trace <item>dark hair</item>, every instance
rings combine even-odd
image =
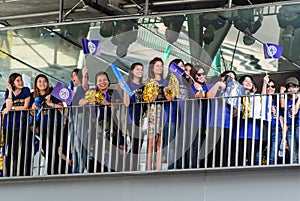
[[[40,96],[40,92],[38,88],[37,87],[37,83],[38,79],[42,77],[43,78],[47,81],[48,85],[47,90],[46,88],[46,92],[45,96],[46,95],[50,94],[50,86],[48,78],[47,79],[46,75],[42,74],[38,74],[40,75],[37,75],[34,81],[34,88],[33,97],[35,98],[39,96]]]
[[[273,82],[275,86],[275,82],[273,81],[275,80],[269,79],[268,84],[271,82]]]
[[[195,77],[196,74],[198,70],[190,63],[187,63],[184,65],[185,67],[190,66],[191,67],[190,76],[195,80],[196,80]],[[190,79],[188,79],[189,84],[192,85],[193,83],[194,82]],[[204,68],[202,67],[199,68],[203,68],[204,72],[205,72]]]
[[[16,79],[16,78],[20,76],[22,79],[22,75],[18,73],[12,73],[9,77],[8,82],[12,87],[13,92],[15,89],[14,82]]]
[[[252,83],[254,81],[252,76],[248,75],[243,75],[243,77],[242,75],[238,81],[241,85],[247,77],[251,79]]]
[[[154,66],[156,62],[162,62],[162,64],[164,64],[163,60],[161,58],[157,57],[153,58],[149,63],[148,77],[151,78],[155,78],[155,76],[153,70]]]
[[[127,82],[130,83],[133,81],[133,71],[135,68],[135,67],[139,65],[143,67],[143,64],[138,62],[134,63],[133,63],[130,68],[130,71],[128,77]],[[144,78],[140,78],[139,81],[140,85],[142,83],[142,79]]]
[[[97,77],[101,75],[105,75],[106,76],[108,81],[109,81],[109,83],[108,88],[110,85],[110,80],[107,73],[102,71],[98,72],[95,76],[95,85],[96,91],[98,91],[97,84]]]
[[[181,61],[184,65],[184,61],[182,59],[178,58],[175,59],[173,59],[169,64],[169,68],[172,62],[173,63],[177,64],[178,65]]]
[[[73,70],[72,73],[72,74],[75,73],[78,77],[79,81],[82,82],[82,77],[83,79],[82,72],[81,74],[82,70],[77,68]]]
[[[178,58],[174,59],[169,63],[168,69],[169,67],[170,69],[171,64],[174,63],[177,65],[181,62],[184,64],[184,61],[182,59]],[[171,74],[169,72],[168,75],[166,79],[169,80]]]
[[[224,77],[230,73],[233,73],[235,77],[236,80],[236,73],[234,71],[230,70],[227,70],[223,72],[219,75],[222,77]]]

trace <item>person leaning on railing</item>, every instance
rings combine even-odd
[[[32,94],[30,104],[32,109],[30,113],[33,117],[33,121],[30,128],[34,135],[37,135],[41,141],[39,144],[41,144],[41,151],[46,160],[47,168],[47,175],[55,174],[59,174],[58,166],[59,168],[59,150],[61,133],[62,119],[62,114],[63,102],[51,95],[52,88],[46,75],[40,74],[36,76],[34,83],[34,90]],[[53,159],[53,165],[51,164]]]
[[[254,92],[252,92],[253,84],[253,80],[252,76],[248,75],[243,75],[239,80],[239,82],[244,88],[247,96],[243,96],[241,100],[241,109],[239,117],[241,117],[236,121],[240,123],[234,126],[233,139],[235,139],[234,146],[238,144],[238,149],[233,151],[237,151],[234,156],[235,159],[237,153],[238,159],[237,163],[241,166],[246,165],[254,165],[252,164],[259,165],[258,156],[260,135],[261,103],[260,96],[255,96]],[[246,155],[243,154],[246,149]]]
[[[106,72],[100,71],[95,76],[95,88],[87,91],[83,105],[90,104],[92,108],[91,112],[92,120],[92,127],[90,127],[90,159],[89,172],[97,172],[118,171],[120,163],[117,162],[117,151],[119,143],[119,138],[122,134],[120,128],[114,118],[119,107],[118,103],[120,103],[121,99],[119,93],[113,89],[109,89],[110,84],[110,80]]]
[[[130,71],[128,77],[127,83],[134,94],[130,97],[124,90],[123,93],[124,99],[123,101],[125,106],[128,107],[127,128],[131,142],[131,146],[130,159],[129,164],[127,163],[126,169],[134,171],[139,170],[138,159],[138,155],[140,152],[142,147],[144,134],[140,133],[140,120],[143,113],[143,108],[141,102],[143,102],[142,94],[143,90],[143,86],[142,79],[143,81],[144,68],[141,63],[133,63],[130,68]],[[120,84],[122,89],[124,85]],[[132,168],[131,166],[132,163]]]
[[[282,94],[280,97],[280,106],[286,111],[282,112],[287,115],[284,118],[285,125],[287,130],[286,137],[286,142],[289,148],[290,156],[291,163],[298,163],[299,141],[299,123],[300,119],[299,110],[300,101],[299,94],[299,80],[295,77],[290,77],[286,79],[286,85],[280,87],[280,93]],[[289,94],[284,94],[284,93],[288,93]]]
[[[227,85],[227,81],[229,76],[235,80],[236,78],[236,73],[233,71],[225,71],[220,74],[221,80],[215,83],[208,85],[208,90],[206,94],[207,98],[209,98],[210,104],[209,112],[208,116],[209,120],[209,125],[207,125],[208,129],[207,129],[205,142],[202,144],[200,152],[200,159],[204,160],[207,156],[207,164],[203,164],[208,167],[221,167],[221,159],[222,161],[222,167],[230,166],[230,160],[228,163],[229,155],[229,146],[231,139],[229,138],[230,128],[232,129],[233,119],[237,112],[236,108],[231,111],[231,106],[227,103],[225,103],[225,107],[223,107],[223,103],[224,99],[217,98],[223,96],[225,89]],[[221,139],[220,139],[222,132],[224,137],[223,142],[223,149],[221,149]],[[223,153],[223,157],[221,158],[221,150]],[[204,151],[207,150],[207,152]]]
[[[148,128],[147,133],[148,141],[147,150],[148,148],[147,156],[147,160],[146,169],[151,171],[155,165],[155,170],[160,170],[161,159],[162,151],[161,153],[162,133],[162,101],[166,100],[164,92],[164,87],[163,85],[165,81],[163,78],[163,60],[158,57],[154,57],[149,63],[148,79],[146,81],[145,86],[144,84],[143,98],[146,102],[150,102],[147,105],[147,114],[149,118]],[[153,153],[156,149],[156,157],[153,161]]]
[[[82,70],[78,69],[74,69],[72,73],[72,81],[76,89],[73,98],[72,102],[71,115],[71,123],[73,124],[74,130],[71,129],[71,132],[75,132],[71,136],[71,138],[78,137],[75,139],[70,139],[76,142],[77,147],[70,147],[72,148],[74,163],[74,172],[76,173],[83,172],[87,167],[87,159],[88,140],[89,112],[87,108],[88,107],[84,107],[85,103],[85,94],[89,87],[88,84],[88,70],[85,65]],[[68,140],[64,140],[65,143]]]
[[[206,83],[207,74],[204,68],[200,66],[196,66],[196,72],[192,78],[196,81],[190,85],[193,92],[194,96],[197,100],[195,100],[191,111],[189,115],[191,124],[192,132],[195,132],[192,136],[191,155],[192,156],[187,156],[188,162],[189,162],[188,167],[196,168],[199,167],[203,167],[203,163],[199,164],[200,161],[198,157],[199,144],[200,144],[200,148],[205,138],[205,134],[207,125],[207,103],[206,94],[208,90]],[[191,157],[191,163],[189,159],[189,158]],[[192,118],[193,115],[193,120]]]
[[[2,108],[1,120],[2,122],[2,133],[7,152],[5,156],[5,170],[4,175],[7,176],[25,175],[31,174],[29,170],[30,164],[27,157],[27,169],[25,172],[24,170],[26,139],[27,111],[23,111],[29,109],[30,97],[30,91],[28,87],[24,87],[24,83],[21,75],[17,73],[12,73],[9,77],[6,87],[5,96],[5,102]],[[18,154],[20,146],[21,148],[21,155]],[[20,139],[21,144],[18,143]],[[29,148],[31,146],[26,146]],[[20,161],[20,164],[17,162]]]
[[[261,92],[262,96],[262,108],[266,108],[266,112],[262,111],[262,117],[264,121],[262,150],[265,158],[268,155],[267,150],[269,150],[269,164],[274,166],[279,148],[279,146],[283,136],[285,136],[283,128],[283,112],[280,107],[279,102],[277,102],[277,95],[275,95],[276,90],[276,86],[274,80],[270,79],[270,75],[266,75],[263,79],[262,90]],[[268,137],[269,129],[272,136]],[[270,139],[270,144],[268,144],[268,138]]]

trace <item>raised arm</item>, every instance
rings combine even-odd
[[[219,81],[206,93],[206,97],[209,98],[214,98],[216,95],[219,89],[224,90],[226,87],[225,83],[224,83],[220,81]]]

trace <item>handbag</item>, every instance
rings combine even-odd
[[[142,133],[147,133],[148,128],[149,124],[149,117],[148,116],[144,116],[142,122]]]

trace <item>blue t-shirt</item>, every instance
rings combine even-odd
[[[231,114],[231,108],[229,104],[227,103],[225,103],[225,107],[223,108],[223,101],[225,101],[225,99],[221,98],[222,93],[219,90],[213,99],[209,99],[210,103],[210,111],[209,118],[210,116],[209,123],[209,127],[218,127],[230,129],[230,122],[232,122],[230,118]],[[207,86],[209,91],[213,86],[213,84]],[[217,115],[216,119],[216,123],[215,120],[215,115]],[[224,119],[224,123],[222,126],[222,122]],[[224,109],[224,116],[221,115],[223,115],[223,111]]]
[[[295,127],[298,126],[299,126],[300,116],[299,114],[300,108],[299,109],[297,115],[296,114],[293,118],[292,111],[293,109],[298,100],[298,99],[298,98],[294,100],[296,101],[294,101],[290,99],[287,100],[287,105],[286,109],[285,107],[287,116],[286,119],[286,123],[290,125],[291,125],[293,120],[292,120],[294,117],[294,121]]]
[[[190,106],[191,110],[189,111],[191,111],[189,116],[190,120],[189,123],[192,119],[192,113],[193,111],[194,115],[193,119],[194,117],[193,123],[199,127],[200,126],[199,123],[201,124],[201,128],[204,129],[206,128],[207,120],[207,100],[206,98],[202,98],[200,99],[196,99],[196,101],[194,103],[194,108],[192,112],[192,107],[193,106]],[[191,90],[193,91],[194,97],[197,92],[201,92],[195,88],[194,83],[192,86],[191,84]],[[205,83],[202,87],[203,90],[206,94],[208,90],[208,88],[206,84]],[[195,112],[197,111],[201,112],[202,113]]]
[[[142,102],[143,85],[132,82],[133,83],[128,83],[129,86],[133,93],[133,94],[130,98],[130,104],[128,108],[129,116],[128,114],[127,122],[128,124],[132,124],[133,115],[135,119],[134,121],[136,125],[139,125],[142,106],[141,102]]]
[[[27,123],[27,111],[9,111],[9,113],[4,116],[3,128],[5,129],[14,130],[19,130],[21,121],[22,119],[22,128],[25,128]],[[12,95],[13,106],[24,106],[26,97],[27,98],[30,97],[30,89],[27,87],[23,87],[20,94],[16,96],[15,95],[13,92]],[[9,94],[8,90],[6,90],[5,95],[5,101],[8,97],[8,93]],[[3,106],[1,111],[5,109],[6,107],[6,102]],[[6,124],[8,123],[9,125]]]
[[[252,118],[248,118],[247,121],[247,126],[246,123],[246,119],[241,118],[240,120],[239,129],[239,139],[244,139],[245,136],[247,136],[247,139],[252,139],[253,133],[256,141],[260,139],[260,119],[257,120]],[[236,139],[237,137],[238,132],[237,131],[238,126],[235,121],[235,123],[233,129],[233,139]]]
[[[271,125],[272,127],[276,127],[276,121],[278,121],[278,126],[281,127],[280,119],[279,116],[283,116],[283,111],[279,106],[279,114],[277,114],[277,105],[272,98],[273,97],[266,96],[262,96],[262,97],[265,101],[266,110],[264,120],[270,121],[271,119]],[[271,112],[272,110],[272,108],[269,108],[269,101],[273,101],[271,103],[271,107],[275,107],[275,113]],[[275,96],[274,98],[276,98]]]
[[[43,96],[39,96],[39,103],[40,107],[35,113],[37,116],[39,111],[39,117],[36,117],[36,121],[35,123],[36,127],[41,127],[41,125],[39,124],[43,123],[42,128],[43,126],[44,128],[48,126],[48,120],[50,121],[50,125],[59,124],[61,123],[62,116],[61,112],[57,109],[50,107],[46,104],[46,95],[41,95]],[[50,96],[50,101],[55,104],[58,104],[62,102],[53,96]],[[35,101],[35,98],[33,98],[33,93],[31,96],[30,108]],[[56,120],[55,117],[55,112],[56,114]],[[41,120],[43,117],[43,122]],[[42,109],[42,110],[39,109],[43,108]]]

